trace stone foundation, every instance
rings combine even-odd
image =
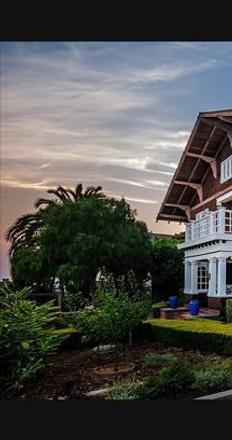
[[[179,307],[175,309],[165,307],[160,309],[160,318],[163,319],[182,319],[182,314],[187,312],[188,311],[188,307]]]
[[[218,297],[214,296],[215,297],[208,297],[208,307],[212,309],[216,309],[222,311],[220,312],[224,312],[225,311],[226,301],[231,298],[221,297],[222,298]]]

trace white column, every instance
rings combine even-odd
[[[184,293],[190,293],[191,289],[191,266],[189,261],[187,259],[185,262],[185,284]]]
[[[218,211],[219,213],[219,228],[218,232],[221,233],[225,233],[225,207],[221,206]]]
[[[208,296],[215,296],[216,294],[216,265],[217,261],[216,258],[213,258],[209,260],[209,283]]]
[[[198,269],[198,261],[192,261],[191,264],[191,289],[190,293],[192,294],[196,294],[198,293],[197,288]]]
[[[220,296],[225,296],[226,294],[226,258],[224,257],[219,257],[218,260],[218,290],[217,295]]]

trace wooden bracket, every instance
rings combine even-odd
[[[175,180],[174,182],[175,184],[188,186],[196,190],[198,194],[200,202],[202,202],[203,198],[202,184],[198,184],[186,181],[181,181]]]
[[[190,220],[190,207],[187,205],[167,203],[164,203],[165,206],[169,207],[173,207],[178,208],[184,211],[185,211],[186,215],[188,220]]]
[[[196,153],[187,152],[186,155],[186,156],[201,159],[206,162],[211,164],[210,165],[213,173],[214,178],[217,179],[217,163],[216,159],[205,155],[196,154]]]

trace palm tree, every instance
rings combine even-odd
[[[52,194],[56,196],[56,199],[50,200],[52,199],[46,199],[40,198],[36,201],[35,205],[36,209],[43,205],[49,205],[54,204],[58,202],[64,203],[68,201],[77,202],[82,199],[85,198],[95,197],[96,198],[104,198],[105,194],[101,192],[102,188],[101,186],[94,187],[94,186],[87,187],[85,191],[83,193],[83,186],[80,182],[76,187],[74,191],[70,189],[66,189],[61,186],[60,186],[56,189],[51,189],[47,191],[47,193]]]
[[[102,188],[101,186],[94,187],[94,186],[87,187],[85,191],[83,191],[83,186],[81,183],[76,186],[75,190],[67,189],[59,185],[56,189],[48,189],[46,193],[55,195],[56,199],[51,199],[39,198],[35,203],[36,213],[24,215],[18,218],[14,225],[9,228],[6,235],[6,239],[12,243],[9,252],[11,257],[15,251],[20,248],[31,247],[37,246],[37,238],[41,229],[44,225],[43,213],[45,209],[52,205],[59,203],[63,204],[68,202],[77,203],[83,199],[92,198],[106,198],[105,194],[101,192]],[[44,205],[44,209],[40,208]]]
[[[41,228],[43,224],[43,219],[40,211],[33,214],[27,214],[22,216],[18,218],[14,225],[9,228],[6,235],[6,239],[11,242],[11,246],[9,252],[10,255],[12,255],[14,251],[22,247],[32,247],[36,245],[36,240],[38,232]]]

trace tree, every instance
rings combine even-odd
[[[55,199],[49,199],[39,198],[35,203],[35,207],[38,211],[36,213],[28,214],[19,217],[13,226],[9,228],[6,235],[6,239],[11,242],[10,256],[18,249],[28,247],[35,247],[38,245],[37,240],[39,234],[44,225],[44,215],[45,209],[41,209],[41,207],[47,208],[58,204],[62,204],[69,202],[77,203],[81,200],[87,198],[104,198],[105,194],[101,192],[102,188],[101,186],[93,187],[94,186],[87,187],[84,192],[82,184],[78,184],[75,189],[75,191],[60,186],[56,189],[49,189],[46,193],[55,195]]]
[[[164,238],[158,238],[151,241],[152,246],[151,255],[151,262],[150,271],[152,278],[152,296],[155,301],[159,301],[168,298],[169,295],[174,295],[178,294],[179,289],[183,287],[183,252],[177,249],[177,240]]]
[[[22,288],[26,286],[32,286],[33,283],[40,284],[43,282],[47,284],[46,275],[46,271],[42,257],[40,249],[35,249],[31,247],[22,247],[13,253],[11,260],[11,272],[12,278],[14,282],[18,289]]]
[[[76,291],[82,291],[86,297],[91,298],[95,291],[96,274],[101,270],[113,274],[115,280],[123,275],[127,281],[127,273],[132,271],[141,287],[148,271],[150,254],[150,242],[148,238],[148,231],[145,223],[135,220],[136,213],[124,199],[118,200],[108,197],[101,192],[101,187],[89,187],[84,191],[80,183],[74,191],[59,187],[55,190],[47,191],[57,197],[53,200],[39,199],[36,203],[37,213],[21,217],[10,229],[8,233],[8,238],[11,242],[11,253],[12,275],[20,284],[24,281],[29,284],[32,280],[49,280],[58,276],[63,284],[75,286]]]

